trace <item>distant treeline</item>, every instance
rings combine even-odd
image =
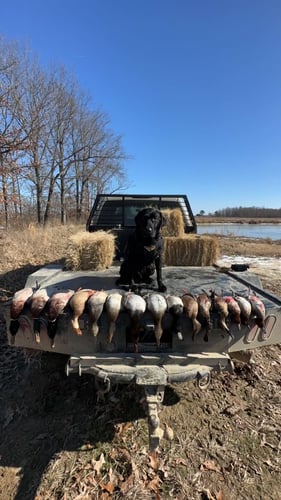
[[[250,207],[239,207],[229,208],[229,207],[219,210],[215,211],[214,213],[209,215],[217,217],[229,217],[252,218],[281,218],[281,208],[277,209],[269,208],[257,207],[254,206]]]

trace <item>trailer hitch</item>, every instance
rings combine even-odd
[[[159,448],[160,441],[163,436],[164,432],[160,425],[160,420],[158,414],[162,402],[164,397],[165,386],[159,385],[161,386],[144,386],[144,392],[145,396],[141,401],[146,412],[147,417],[148,421],[149,441],[149,447],[150,451],[155,451]]]
[[[149,436],[149,445],[150,451],[156,451],[162,438],[172,439],[167,435],[167,427],[163,430],[160,424],[159,412],[163,402],[165,389],[168,383],[183,382],[193,380],[197,380],[198,387],[203,390],[209,386],[211,378],[211,371],[233,370],[233,363],[228,355],[223,353],[203,353],[186,355],[172,354],[163,359],[161,364],[155,364],[160,361],[153,355],[113,355],[109,357],[105,355],[93,356],[72,356],[68,361],[66,368],[67,375],[74,372],[80,375],[86,373],[91,374],[96,378],[97,400],[104,400],[104,396],[111,390],[113,384],[127,384],[133,382],[138,386],[142,386],[144,394],[140,402],[143,406],[147,416]]]

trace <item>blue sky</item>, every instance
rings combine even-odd
[[[63,65],[76,76],[81,88],[92,96],[94,102],[108,114],[114,131],[122,135],[124,150],[133,158],[125,164],[128,177],[126,193],[187,194],[194,212],[203,210],[207,213],[226,207],[251,206],[281,208],[281,0],[49,0],[45,2],[38,0],[11,0],[1,4],[0,34],[7,39],[27,43],[43,65],[55,63]]]

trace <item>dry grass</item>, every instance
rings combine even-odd
[[[71,225],[64,226],[58,225],[45,228],[39,227],[35,224],[31,224],[23,230],[20,228],[7,231],[2,231],[0,236],[0,268],[4,271],[11,269],[18,268],[27,264],[36,265],[44,265],[51,262],[64,259],[66,253],[69,237],[81,229],[81,226]]]
[[[172,210],[166,209],[162,211],[165,221],[162,229],[162,233],[163,237],[169,236],[172,237],[183,237],[185,233],[184,230],[184,223],[182,213],[180,209],[174,209]]]
[[[220,223],[224,223],[247,224],[281,224],[281,219],[279,218],[271,217],[273,218],[267,217],[269,218],[255,217],[244,218],[234,217],[225,217],[205,216],[196,216],[195,219],[198,224],[202,224],[207,223],[205,224],[213,223],[215,224]]]
[[[182,238],[174,237],[164,237],[164,262],[166,266],[208,266],[215,264],[219,256],[219,246],[217,237],[207,236],[188,235]]]
[[[230,236],[217,236],[221,255],[243,255],[247,257],[253,256],[276,257],[281,257],[281,240],[276,241],[269,238],[265,239],[258,239],[242,237]]]
[[[217,238],[214,236],[208,236],[186,235],[184,229],[184,223],[182,213],[180,209],[169,210],[167,209],[163,211],[165,222],[162,231],[164,242],[164,255],[163,260],[165,265],[170,266],[206,266],[213,265],[219,257],[219,247]]]
[[[72,270],[100,270],[105,269],[112,265],[115,253],[115,236],[111,233],[103,231],[98,231],[93,233],[89,233],[85,231],[80,231],[70,237],[65,257],[66,264],[66,268]]]

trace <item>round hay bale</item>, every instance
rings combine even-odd
[[[161,210],[164,217],[164,224],[162,228],[162,233],[163,237],[181,237],[185,235],[184,226],[184,222],[181,210],[178,208],[174,209],[165,209]]]
[[[89,233],[85,231],[80,231],[69,238],[67,253],[65,260],[67,269],[74,270],[101,270],[110,267],[113,262],[115,251],[115,237],[111,232],[100,231]]]
[[[218,238],[210,236],[187,235],[180,238],[170,237],[164,237],[164,252],[163,256],[164,264],[168,266],[210,266],[215,264],[219,256],[219,247]]]

